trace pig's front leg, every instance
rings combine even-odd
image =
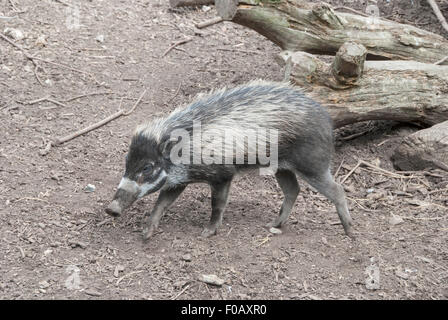
[[[228,180],[220,183],[211,185],[212,211],[211,217],[209,222],[202,232],[201,236],[207,238],[212,236],[217,233],[217,229],[221,226],[224,212],[227,203],[231,181],[232,180]]]
[[[180,186],[170,189],[161,191],[154,207],[151,213],[146,214],[143,220],[143,239],[146,240],[150,238],[154,233],[158,227],[161,218],[165,210],[169,208],[172,203],[176,200],[181,193],[182,193],[186,186]]]

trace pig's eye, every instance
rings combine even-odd
[[[143,169],[143,173],[146,174],[150,173],[152,171],[153,167],[151,164],[146,165]]]

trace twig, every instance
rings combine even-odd
[[[171,298],[170,300],[175,300],[187,290],[190,286],[191,285],[187,285],[184,289],[180,291],[177,295]]]
[[[162,57],[166,56],[170,51],[179,45],[184,44],[191,41],[192,40],[194,39],[191,38],[188,38],[181,40],[177,42],[172,45],[163,53]]]
[[[54,1],[69,7],[72,7],[72,5],[61,0],[54,0]]]
[[[383,173],[383,174],[396,178],[412,178],[414,177],[409,177],[402,175],[386,170],[362,160],[359,160],[360,164],[371,168]]]
[[[216,17],[209,20],[199,23],[195,24],[195,27],[199,29],[205,28],[215,24],[220,23],[224,21],[221,17]]]
[[[180,83],[175,93],[165,104],[169,104],[172,100],[173,101],[180,91],[182,83]]]
[[[5,16],[1,16],[0,14],[0,20],[9,20],[17,18],[17,16],[11,16],[13,17]]]
[[[436,16],[442,25],[444,29],[448,32],[448,24],[446,20],[440,10],[435,0],[427,0],[427,1],[432,8]]]
[[[377,210],[369,209],[360,204],[360,203],[353,198],[349,197],[346,197],[350,200],[354,202],[363,210],[369,212],[377,212],[380,210]]]
[[[116,285],[118,286],[121,281],[125,279],[125,278],[130,276],[136,274],[143,272],[145,270],[139,270],[137,271],[131,272],[123,276],[117,280]]]
[[[438,220],[447,218],[448,216],[444,216],[430,217],[424,217],[420,218],[410,217],[403,216],[404,219],[413,220]]]
[[[343,184],[353,173],[360,165],[361,163],[359,160],[358,162],[352,170],[350,170],[350,172],[341,180],[340,184]]]
[[[370,131],[371,130],[367,130],[360,132],[352,134],[352,135],[347,136],[343,137],[339,137],[339,140],[348,141],[354,139],[363,135],[364,135]]]
[[[21,102],[21,103],[29,105],[35,104],[40,102],[47,101],[52,103],[63,107],[67,107],[68,106],[58,101],[51,98],[51,95],[49,95],[32,101],[26,102]]]
[[[32,200],[44,202],[49,204],[50,202],[46,200],[34,197],[24,197],[20,198],[14,201],[15,202],[17,202],[25,200]]]
[[[443,189],[434,190],[429,192],[428,191],[428,195],[430,195],[440,192],[446,192],[444,191],[448,192],[448,188],[445,188]]]
[[[36,78],[40,85],[41,84],[43,86],[44,86],[43,82],[41,80],[38,75],[38,70],[40,66],[39,65],[35,65],[35,67],[33,71]]]
[[[346,157],[343,157],[340,164],[335,173],[333,177],[336,178],[344,162],[345,158]]]
[[[120,105],[120,110],[114,114],[92,125],[73,133],[61,138],[56,139],[53,143],[52,141],[52,146],[57,146],[73,139],[84,134],[96,129],[121,116],[127,116],[133,112],[147,91],[146,88],[134,105],[129,111],[125,111],[124,109],[121,109],[121,102]]]
[[[64,64],[58,63],[45,59],[37,57],[31,56],[29,57],[32,59],[34,59],[40,61],[57,66],[73,71],[83,74],[93,77],[93,75],[92,74],[82,70],[74,68]]]
[[[25,253],[23,249],[19,246],[17,248],[19,249],[22,259],[26,258],[25,257]]]
[[[91,93],[83,94],[72,97],[65,100],[63,101],[66,102],[71,102],[71,101],[79,99],[84,97],[96,95],[103,95],[114,94],[114,92],[95,92]]]
[[[272,239],[268,236],[264,238],[257,241],[260,242],[255,246],[258,247],[259,247],[264,244],[270,240]]]
[[[17,13],[23,13],[27,11],[25,10],[19,10],[16,6],[12,0],[9,0],[9,2],[13,8],[13,10]]]
[[[437,65],[440,65],[444,63],[444,62],[448,60],[448,56],[445,57],[438,61],[433,64]]]
[[[45,100],[49,101],[47,102],[52,102],[52,103],[63,107],[67,107],[66,105],[56,100],[49,98]]]
[[[251,50],[246,50],[230,48],[216,48],[216,50],[223,51],[239,52],[249,54],[259,54],[262,52]]]
[[[38,99],[27,102],[23,102],[21,103],[26,104],[30,105],[45,101],[49,98],[50,98],[50,95],[47,95],[47,96],[40,98],[38,98]]]

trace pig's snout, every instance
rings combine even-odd
[[[105,210],[107,214],[116,217],[120,216],[123,212],[127,208],[132,205],[132,204],[138,197],[140,190],[135,182],[130,180],[126,178],[123,178],[119,185],[116,193],[112,201]]]
[[[107,214],[108,214],[114,217],[117,217],[121,215],[123,210],[122,209],[117,200],[113,200],[108,206],[105,210]]]

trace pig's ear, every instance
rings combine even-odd
[[[175,144],[179,141],[179,138],[173,137],[168,137],[161,143],[160,147],[160,151],[163,157],[164,158],[168,160],[170,158],[170,154],[171,150]]]

